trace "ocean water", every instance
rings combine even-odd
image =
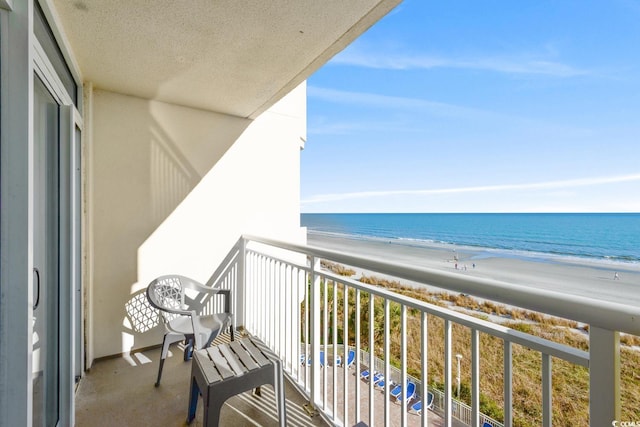
[[[301,214],[301,225],[307,227],[310,233],[365,239],[392,241],[397,244],[436,246],[447,245],[469,247],[488,254],[499,251],[502,255],[524,257],[552,259],[557,257],[586,259],[612,263],[640,263],[640,213],[554,213],[494,214],[490,213],[474,214]]]

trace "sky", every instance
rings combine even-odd
[[[307,83],[307,140],[301,155],[301,212],[640,212],[640,0],[492,0],[406,0],[310,77]]]

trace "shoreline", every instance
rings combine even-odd
[[[617,258],[603,258],[583,256],[568,254],[535,252],[524,250],[474,246],[443,242],[403,238],[384,238],[322,232],[307,230],[307,236],[320,239],[327,238],[328,240],[339,239],[377,243],[386,243],[428,250],[455,251],[469,253],[471,259],[483,259],[497,257],[502,258],[515,259],[532,262],[566,264],[572,264],[597,268],[613,272],[618,271],[640,272],[640,261],[628,260]]]
[[[640,305],[640,265],[628,263],[599,262],[595,260],[578,260],[555,257],[551,260],[543,257],[524,257],[517,253],[513,253],[445,244],[421,245],[406,244],[398,240],[379,240],[338,236],[308,232],[307,241],[309,245],[384,260],[501,281],[612,302],[627,305]],[[457,256],[458,269],[454,268],[456,264],[455,256]],[[411,285],[426,286],[421,284],[412,284],[402,281]],[[618,279],[613,278],[617,271]]]

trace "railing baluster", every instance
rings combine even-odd
[[[270,307],[276,307],[278,303],[279,295],[278,288],[277,288],[279,269],[279,262],[272,258],[270,265],[271,269],[269,289],[272,296],[273,305]],[[272,310],[268,310],[269,312],[269,316],[272,322],[271,331],[271,347],[272,351],[277,352],[279,341],[278,342],[279,332],[278,317],[274,314]]]
[[[265,301],[265,294],[264,287],[266,270],[265,263],[265,257],[261,255],[259,258],[259,272],[258,291],[261,301]],[[267,309],[263,306],[258,308],[259,318],[258,316],[259,322],[256,329],[259,331],[261,337],[263,337],[265,343],[267,342],[267,338],[264,333],[264,326],[267,320],[265,310]]]
[[[248,295],[247,288],[247,281],[246,277],[248,265],[246,248],[247,242],[245,238],[240,238],[238,242],[237,274],[235,286],[232,290],[232,305],[234,313],[233,326],[236,327],[242,325],[246,327],[247,321],[247,300],[246,295]]]
[[[452,398],[451,394],[452,382],[452,363],[451,359],[452,353],[452,327],[451,322],[447,319],[445,319],[444,324],[445,354],[444,353],[445,363],[445,379],[444,383],[445,391],[444,389],[445,401],[445,427],[451,427],[452,423]]]
[[[320,311],[321,307],[320,298],[320,289],[321,277],[318,272],[320,260],[315,257],[311,257],[312,269],[312,282],[310,308],[311,317],[312,317],[310,330],[311,340],[311,354],[312,362],[310,366],[311,374],[311,401],[314,406],[319,406],[321,402],[320,389],[320,377],[319,358],[321,339],[320,333],[321,333]]]
[[[506,339],[504,342],[504,368],[503,372],[504,384],[504,427],[511,427],[513,422],[512,401],[512,343]]]
[[[552,423],[552,360],[549,354],[542,353],[542,413],[543,413],[542,417],[543,427],[551,427]]]
[[[428,397],[428,316],[426,312],[422,312],[421,315],[421,394],[422,404],[421,427],[427,427],[428,423],[428,411],[427,407]]]
[[[374,304],[375,303],[373,294],[369,294],[369,367],[369,427],[373,427],[375,424],[375,401],[373,380],[374,376],[375,368],[374,328],[375,321]]]
[[[334,419],[337,420],[338,418],[337,387],[338,389],[337,380],[337,365],[336,367],[338,338],[337,329],[337,315],[338,295],[337,291],[338,283],[334,281],[333,283],[332,312],[333,312],[332,319],[332,324],[333,360],[333,367],[332,371],[333,379],[332,383],[333,385],[333,403]],[[343,355],[343,363],[346,363],[346,354]]]
[[[306,345],[305,351],[306,355],[305,366],[308,366],[308,360],[312,355],[313,352],[312,347],[312,334],[311,330],[313,326],[314,319],[312,311],[311,299],[314,292],[314,279],[313,273],[307,273],[305,280],[305,302],[307,311],[305,314],[305,323]],[[306,370],[306,381],[307,387],[311,390],[312,373],[310,365]]]
[[[384,382],[383,395],[385,396],[384,401],[384,424],[385,426],[389,425],[390,419],[390,404],[388,399],[390,388],[390,365],[389,363],[390,359],[389,355],[390,353],[390,302],[386,297],[384,300],[384,319],[385,323],[384,332]]]
[[[479,331],[475,329],[471,329],[471,373],[472,377],[471,386],[471,395],[472,427],[480,427],[480,420],[479,416],[480,412],[480,391],[479,387],[480,381],[480,342]]]
[[[407,373],[407,337],[408,333],[407,326],[407,310],[406,305],[402,304],[401,309],[401,364],[402,374],[401,385],[402,383],[401,391],[402,400],[401,421],[402,427],[406,427],[407,423],[407,413],[406,409],[407,403],[407,384],[408,380]]]
[[[346,282],[343,285],[344,298],[343,311],[343,342],[345,346],[344,352],[347,356],[349,349],[348,318],[349,318],[348,289]],[[347,365],[343,372],[343,425],[349,425],[349,418],[348,407],[349,399],[348,388],[349,378]],[[356,371],[356,379],[358,379],[358,375]]]
[[[300,363],[305,366],[303,371],[304,375],[303,380],[305,390],[309,391],[309,370],[307,367],[307,359],[309,356],[309,338],[308,334],[309,326],[309,306],[308,302],[309,294],[309,288],[308,286],[310,273],[302,269],[299,273],[298,296],[297,301],[301,301],[303,308],[303,314],[304,316],[301,320],[302,324],[301,325],[300,336],[303,346],[299,353],[304,354],[304,360]]]
[[[361,289],[355,289],[355,319],[356,323],[355,328],[355,339],[357,359],[356,360],[356,378],[359,378],[361,370],[360,355],[361,349],[360,332],[360,314],[361,310],[360,297]],[[355,386],[355,424],[361,421],[360,400],[361,402],[360,389],[360,381],[356,381]]]

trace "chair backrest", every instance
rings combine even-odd
[[[402,386],[399,384],[398,383],[390,392],[390,394],[395,397],[399,395],[402,391]]]
[[[171,310],[190,311],[194,311],[199,312],[205,304],[205,302],[200,294],[204,286],[196,281],[187,277],[178,275],[165,275],[157,278],[152,281],[147,288],[147,297],[151,305],[160,311],[161,316],[164,322],[167,323],[181,315]]]
[[[355,350],[349,350],[347,361],[346,365],[349,366],[353,364],[355,360],[355,356],[356,356]]]
[[[411,397],[415,394],[416,384],[412,382],[408,382],[407,391],[407,397]]]

